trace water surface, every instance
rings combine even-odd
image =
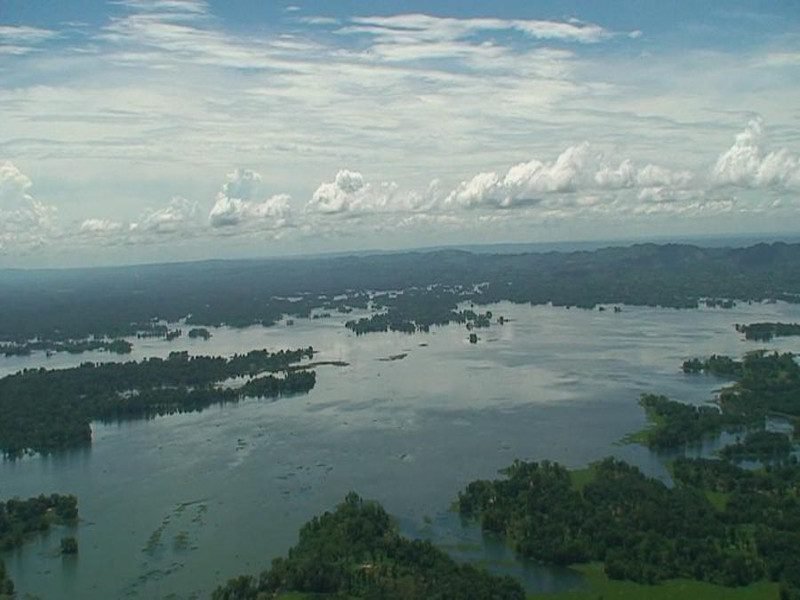
[[[556,590],[574,586],[580,578],[570,570],[556,570],[519,562],[501,542],[484,543],[476,527],[464,527],[449,509],[459,490],[475,478],[492,477],[515,458],[556,460],[575,468],[612,454],[637,464],[653,476],[666,477],[663,457],[617,441],[646,424],[637,400],[642,392],[659,392],[689,403],[707,402],[725,381],[680,373],[683,359],[717,353],[736,355],[762,346],[800,352],[800,338],[780,338],[766,345],[743,341],[732,325],[762,320],[800,321],[800,306],[777,304],[688,311],[627,307],[620,313],[497,304],[490,309],[512,321],[479,332],[479,344],[468,344],[466,329],[453,324],[425,334],[373,334],[357,337],[343,327],[344,315],[269,328],[215,329],[211,340],[134,340],[134,354],[121,358],[106,353],[20,357],[0,360],[0,375],[33,366],[66,367],[88,360],[128,360],[186,350],[193,354],[228,355],[257,348],[280,349],[312,345],[319,350],[318,360],[347,361],[348,367],[319,367],[316,388],[308,395],[211,407],[204,412],[93,426],[93,443],[90,449],[0,463],[0,498],[66,491],[78,495],[81,521],[74,531],[81,547],[78,557],[62,558],[56,554],[62,531],[59,527],[3,557],[20,591],[44,598],[201,598],[230,576],[261,570],[295,543],[298,529],[310,517],[334,506],[350,489],[382,503],[408,534],[431,538],[461,559],[487,561],[497,570],[520,576],[532,590]],[[401,360],[378,360],[406,352]]]

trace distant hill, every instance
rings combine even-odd
[[[210,261],[105,268],[0,272],[0,339],[85,337],[90,334],[115,336],[133,333],[137,325],[156,318],[174,321],[191,314],[193,323],[201,325],[272,323],[283,315],[307,316],[312,308],[327,306],[333,296],[367,291],[405,290],[436,285],[461,289],[461,299],[484,303],[504,300],[590,307],[600,303],[694,307],[704,297],[750,300],[778,299],[796,302],[800,295],[800,244],[775,243],[738,248],[652,243],[576,251],[503,254],[477,253],[454,249],[357,256]],[[291,302],[285,298],[303,296],[303,302]],[[474,284],[486,284],[478,293],[472,290]]]

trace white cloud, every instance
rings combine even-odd
[[[232,228],[277,230],[288,225],[291,214],[290,197],[286,194],[277,194],[262,200],[257,200],[262,181],[260,174],[251,170],[238,168],[227,175],[226,181],[223,185],[209,214],[209,223],[212,228]]]
[[[604,166],[594,174],[594,180],[598,187],[606,189],[620,189],[636,187],[655,188],[659,187],[682,188],[688,186],[693,180],[692,174],[684,170],[677,171],[653,164],[648,164],[641,168],[637,168],[631,159],[625,159],[615,168]]]
[[[107,219],[95,218],[90,218],[82,221],[80,228],[80,233],[100,236],[119,233],[125,227],[123,223]]]
[[[199,208],[198,203],[176,195],[166,206],[159,209],[147,211],[138,222],[130,224],[130,231],[140,233],[150,233],[164,235],[184,233],[198,224]]]
[[[352,24],[338,31],[343,34],[361,33],[370,35],[389,43],[431,43],[462,40],[482,33],[508,31],[516,32],[535,39],[569,41],[583,43],[595,43],[613,37],[613,33],[596,24],[580,22],[576,20],[558,21],[486,18],[467,18],[463,19],[439,17],[422,14],[400,14],[402,15],[355,17],[350,20]]]
[[[585,142],[578,145],[570,147],[560,154],[555,161],[548,163],[535,159],[512,166],[503,177],[493,172],[481,172],[468,181],[464,181],[445,198],[445,205],[468,208],[487,205],[503,208],[510,208],[538,203],[542,194],[575,192],[586,177],[586,167],[589,157],[589,144]]]
[[[135,11],[144,12],[164,12],[170,14],[184,13],[193,14],[208,14],[208,3],[204,0],[116,0],[110,3]]]
[[[56,208],[36,200],[30,193],[32,181],[10,161],[0,162],[0,251],[6,251],[13,248],[20,249],[43,244],[55,233],[55,222]]]
[[[800,157],[785,148],[767,152],[765,148],[766,136],[761,117],[750,120],[743,132],[736,135],[735,142],[727,151],[720,155],[712,171],[712,180],[721,185],[730,185],[742,187],[753,187],[800,188]]]
[[[333,181],[321,183],[306,206],[307,212],[315,212],[325,214],[359,214],[397,212],[411,212],[431,208],[435,202],[438,191],[438,182],[434,180],[424,192],[415,191],[401,192],[396,182],[381,182],[376,184],[366,181],[363,175],[359,172],[343,169],[338,172]]]
[[[675,170],[653,164],[637,167],[631,159],[622,159],[615,168],[609,165],[601,152],[594,152],[588,141],[566,149],[552,163],[535,159],[513,166],[504,174],[493,172],[482,172],[458,185],[443,201],[444,208],[529,209],[554,216],[565,217],[583,212],[617,212],[636,211],[640,203],[704,202],[704,192],[696,188],[694,174],[685,170]]]
[[[0,25],[0,55],[22,55],[36,50],[38,45],[54,38],[58,37],[58,33],[51,30],[27,26],[22,26]]]

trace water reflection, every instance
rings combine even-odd
[[[738,355],[759,345],[744,342],[732,326],[736,322],[800,320],[800,307],[781,304],[741,306],[731,310],[682,311],[626,307],[621,314],[502,304],[491,307],[494,314],[512,318],[505,326],[494,325],[478,344],[468,344],[465,329],[450,325],[422,335],[378,334],[356,337],[342,326],[345,318],[296,320],[294,327],[215,329],[211,340],[137,340],[131,360],[181,349],[194,354],[231,354],[258,348],[278,349],[312,345],[319,350],[318,360],[346,360],[348,367],[319,367],[317,386],[310,394],[268,402],[251,400],[153,420],[93,424],[93,446],[47,457],[30,457],[0,464],[0,498],[62,492],[78,494],[82,521],[76,531],[81,553],[72,563],[51,554],[63,534],[57,530],[4,557],[19,589],[46,598],[203,598],[217,584],[239,573],[260,571],[295,542],[299,527],[310,517],[332,507],[351,490],[382,502],[407,533],[429,537],[462,559],[479,561],[521,577],[531,589],[555,590],[576,585],[576,573],[518,562],[502,543],[484,543],[478,528],[464,528],[448,508],[460,489],[473,479],[493,477],[515,458],[558,461],[575,468],[609,455],[617,456],[668,482],[667,455],[654,454],[639,446],[618,445],[621,438],[646,424],[637,399],[642,392],[659,392],[686,402],[706,403],[725,381],[680,373],[683,359],[715,353]],[[0,361],[0,373],[33,366],[63,366],[118,356],[17,357]],[[779,338],[768,347],[797,351],[800,338]],[[714,453],[719,442],[707,442],[692,452]],[[406,352],[403,360],[379,361]]]

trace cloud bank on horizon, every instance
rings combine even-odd
[[[709,3],[701,9],[649,15],[604,3],[585,15],[568,15],[558,1],[536,7],[511,2],[492,16],[469,8],[443,15],[430,3],[423,15],[395,2],[364,3],[363,10],[348,15],[325,3],[239,7],[198,0],[120,0],[90,4],[82,14],[37,13],[30,3],[11,0],[0,21],[0,262],[8,266],[92,262],[98,246],[110,262],[146,258],[158,247],[158,259],[430,245],[438,243],[524,241],[658,235],[800,231],[800,13],[777,2],[768,14],[751,3]]]

